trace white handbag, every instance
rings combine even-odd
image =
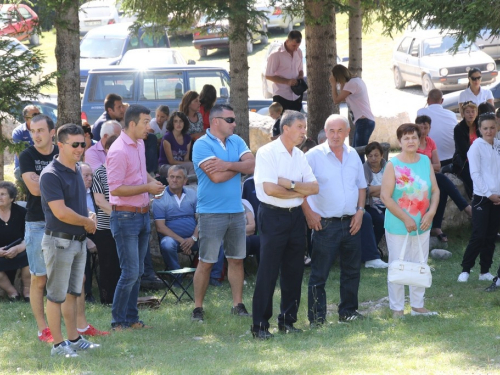
[[[417,232],[417,237],[419,248],[420,263],[404,261],[404,257],[409,236],[409,232],[406,236],[399,258],[391,262],[388,268],[388,281],[395,284],[407,285],[428,288],[432,285],[432,276],[430,267],[424,262],[424,260],[419,236]]]

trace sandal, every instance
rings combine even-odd
[[[448,238],[446,234],[443,232],[439,234],[438,233],[437,237],[440,242],[448,243],[446,242],[448,242]]]

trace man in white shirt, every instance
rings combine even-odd
[[[429,92],[427,100],[427,107],[419,109],[417,113],[417,116],[425,115],[430,117],[432,121],[432,125],[429,136],[435,142],[442,167],[452,163],[453,156],[455,151],[454,135],[454,129],[457,124],[457,119],[455,114],[451,111],[443,108],[443,93],[438,89],[434,89]]]
[[[338,254],[340,259],[340,285],[339,322],[348,322],[364,318],[357,312],[358,304],[358,292],[360,277],[361,254],[360,231],[363,218],[367,186],[360,158],[354,148],[343,144],[350,131],[348,119],[340,115],[332,115],[324,122],[327,141],[307,152],[306,158],[319,183],[319,194],[306,197],[302,206],[309,228],[313,229],[313,245],[310,278],[308,288],[308,317],[312,327],[326,323],[326,298],[325,285],[333,262]]]
[[[261,202],[258,212],[258,228],[261,244],[261,254],[253,300],[253,323],[251,330],[254,337],[260,339],[268,339],[274,336],[269,331],[269,320],[272,316],[273,295],[278,275],[281,271],[280,283],[281,287],[281,310],[278,319],[278,329],[284,333],[296,333],[302,331],[292,326],[296,322],[300,301],[306,239],[306,224],[301,207],[304,197],[318,193],[318,185],[303,153],[295,146],[302,143],[306,134],[306,119],[301,112],[285,111],[280,124],[282,133],[278,139],[260,148],[257,153],[254,178],[257,197]]]
[[[302,52],[299,48],[302,40],[302,34],[296,30],[291,30],[287,39],[279,49],[270,55],[267,62],[266,75],[266,79],[273,82],[273,101],[282,104],[283,111],[288,109],[298,111],[302,110],[302,95],[299,96],[293,93],[291,87],[298,84],[297,80],[303,78],[303,59]]]

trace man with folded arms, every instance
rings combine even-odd
[[[86,191],[80,168],[78,164],[86,146],[82,127],[74,124],[67,124],[60,127],[57,132],[59,153],[50,164],[45,167],[40,175],[41,202],[46,221],[45,233],[42,239],[42,249],[47,270],[47,319],[54,341],[54,345],[51,351],[51,355],[59,355],[67,357],[78,357],[77,351],[92,349],[100,346],[81,337],[77,329],[77,297],[81,296],[86,259],[86,233],[94,233],[96,229],[95,214],[89,214],[86,202]],[[63,340],[61,329],[61,311],[64,318],[68,340]]]
[[[149,194],[157,195],[164,191],[164,186],[148,174],[146,170],[144,139],[150,129],[149,125],[151,118],[149,109],[141,105],[131,105],[126,112],[124,129],[118,138],[111,146],[107,155],[107,172],[110,195],[109,199],[112,206],[112,212],[110,218],[110,228],[116,243],[118,255],[120,261],[121,275],[115,290],[112,308],[112,326],[114,330],[130,328],[148,328],[139,318],[137,303],[140,286],[140,280],[144,270],[144,261],[148,246],[150,231],[149,200]]]

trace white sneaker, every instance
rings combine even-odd
[[[467,282],[469,278],[469,275],[471,275],[467,272],[462,272],[459,276],[457,281],[460,282]]]
[[[79,356],[74,349],[70,347],[70,342],[66,340],[62,343],[56,348],[52,346],[51,352],[51,356],[62,356],[68,358],[77,357]]]
[[[365,268],[386,268],[388,267],[388,263],[385,262],[380,259],[373,259],[375,260],[366,261],[365,264]]]
[[[479,276],[479,281],[491,281],[495,278],[494,277],[491,273],[487,272],[489,273],[481,274]]]
[[[423,312],[419,312],[415,311],[412,309],[411,312],[411,316],[434,316],[438,315],[438,313],[434,311]]]

